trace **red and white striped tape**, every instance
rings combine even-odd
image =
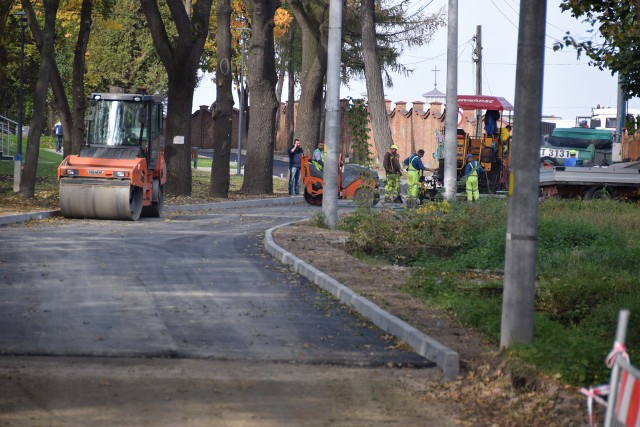
[[[622,357],[626,362],[629,362],[629,357],[626,351],[626,346],[622,343],[615,341],[612,351],[606,356],[605,363],[608,368],[612,368],[613,364],[618,356]]]
[[[596,427],[597,425],[596,415],[593,410],[593,403],[594,401],[603,406],[606,407],[608,403],[600,396],[605,396],[609,394],[610,390],[610,386],[607,384],[595,387],[585,388],[580,388],[579,392],[587,397],[587,413],[590,427]]]

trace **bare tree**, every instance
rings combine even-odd
[[[168,74],[168,109],[165,132],[166,140],[164,153],[168,171],[168,179],[165,185],[167,193],[178,195],[190,195],[192,187],[192,179],[190,162],[191,156],[191,111],[194,91],[197,80],[197,72],[208,31],[210,14],[213,0],[197,0],[192,6],[193,13],[191,17],[181,0],[167,0],[173,23],[177,31],[177,37],[169,38],[156,0],[140,0],[155,47]]]
[[[248,89],[250,93],[251,107],[251,119],[249,123],[245,176],[241,192],[248,194],[268,194],[273,193],[273,156],[275,144],[275,117],[278,107],[275,90],[277,80],[275,63],[274,26],[273,17],[280,4],[280,0],[244,0],[245,8],[251,15],[251,22],[252,28],[248,59],[248,67],[250,71],[248,77]]]
[[[230,23],[232,10],[229,0],[218,0],[216,16],[217,20],[216,43],[217,47],[216,98],[212,113],[215,124],[214,145],[214,150],[209,191],[209,196],[228,197],[230,181],[229,172],[229,167],[231,144],[233,104],[232,87],[232,80],[230,67],[231,61],[231,36]]]

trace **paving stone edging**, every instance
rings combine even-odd
[[[455,380],[459,374],[459,354],[452,350],[390,313],[384,310],[369,300],[361,296],[331,277],[288,252],[276,244],[272,237],[273,230],[292,224],[288,223],[268,229],[265,234],[265,250],[282,263],[291,266],[295,272],[305,277],[326,291],[330,293],[383,330],[406,342],[418,354],[433,362],[443,371],[444,377],[448,380]]]

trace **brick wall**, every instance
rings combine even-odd
[[[191,143],[192,147],[197,147],[201,149],[213,149],[213,145],[215,128],[215,122],[208,106],[204,105],[199,107],[201,108],[192,114],[191,119],[191,131],[192,139]],[[231,147],[237,149],[238,109],[233,110],[232,124]],[[247,121],[247,116],[243,120]]]
[[[428,167],[437,167],[437,161],[433,158],[437,148],[437,137],[443,138],[445,123],[445,111],[442,103],[436,102],[427,105],[421,101],[413,101],[410,106],[406,101],[396,101],[392,109],[392,100],[385,100],[393,141],[397,145],[400,158],[403,159],[419,149],[424,149],[426,154],[423,160]],[[192,116],[192,145],[201,148],[213,148],[214,121],[207,106],[202,106]],[[340,100],[341,110],[340,152],[346,160],[353,157],[352,141],[348,133],[347,123],[350,112],[347,99]],[[280,117],[279,124],[276,130],[276,142],[275,149],[276,153],[286,153],[287,131],[286,114],[289,106],[283,103],[279,111]],[[465,110],[462,123],[459,127],[471,134],[475,134],[475,118],[473,110]],[[237,147],[237,127],[238,111],[234,108],[232,140],[231,144],[232,148]],[[370,150],[374,159],[378,156],[370,129]],[[294,107],[294,124],[297,118],[298,103]]]

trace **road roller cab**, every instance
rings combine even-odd
[[[73,218],[86,218],[138,220],[140,216],[161,217],[164,198],[163,190],[167,174],[163,154],[163,98],[159,96],[136,94],[97,93],[92,95],[90,109],[87,119],[87,139],[79,154],[66,157],[57,169],[60,186],[60,205],[63,216]]]

